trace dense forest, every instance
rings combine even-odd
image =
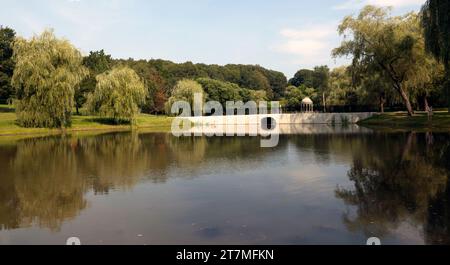
[[[284,96],[284,92],[287,86],[287,79],[283,73],[267,69],[257,65],[236,65],[232,64],[223,66],[216,65],[196,64],[189,62],[178,64],[170,61],[162,60],[139,60],[130,59],[126,60],[111,60],[111,65],[125,65],[131,68],[137,72],[145,82],[149,90],[149,100],[145,109],[151,113],[156,112],[161,112],[164,108],[165,98],[170,97],[173,88],[177,82],[184,79],[201,80],[204,85],[205,78],[215,80],[221,82],[216,82],[216,91],[224,87],[229,89],[220,90],[223,93],[233,93],[233,86],[236,92],[241,89],[247,90],[251,94],[258,92],[264,94],[268,100],[279,100]],[[234,98],[231,96],[223,96],[229,100],[240,99],[245,100],[245,98]],[[97,53],[103,54],[103,50]],[[211,90],[209,94],[214,93]],[[221,99],[216,101],[222,102]]]

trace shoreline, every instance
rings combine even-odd
[[[11,112],[2,112],[0,115],[0,139],[19,137],[29,138],[70,134],[87,133],[97,133],[143,131],[157,133],[166,133],[170,131],[173,118],[165,116],[157,116],[142,114],[138,116],[138,125],[134,127],[130,125],[109,125],[99,122],[99,117],[85,116],[74,116],[74,127],[65,129],[27,128],[18,127],[15,123],[15,114]],[[381,132],[450,132],[450,113],[442,111],[434,114],[433,118],[429,122],[426,113],[422,112],[418,112],[412,117],[407,116],[405,112],[396,112],[380,114],[376,114],[369,118],[355,123],[359,126]],[[7,120],[3,116],[8,116]]]
[[[358,125],[366,127],[377,131],[392,132],[403,132],[407,131],[422,132],[450,132],[450,114],[446,111],[436,111],[430,120],[426,112],[418,112],[412,117],[408,116],[406,112],[394,112],[374,115],[374,116],[358,123]]]
[[[135,130],[144,130],[158,132],[166,132],[170,131],[173,118],[165,116],[159,116],[143,114],[139,114],[137,117],[137,124],[133,126],[129,124],[119,124],[117,125],[108,123],[108,121],[99,117],[85,115],[87,116],[73,115],[72,118],[72,127],[63,129],[59,128],[28,128],[20,127],[17,123],[14,108],[0,105],[0,138],[13,137],[34,137],[69,134],[95,132],[123,132]]]
[[[44,136],[59,135],[75,133],[86,132],[127,132],[135,130],[137,131],[144,130],[150,130],[153,132],[162,132],[160,133],[170,132],[170,127],[163,125],[156,125],[154,126],[150,126],[138,127],[134,129],[130,126],[126,126],[130,128],[122,127],[98,128],[88,128],[66,129],[67,130],[59,129],[48,129],[48,132],[30,132],[8,133],[0,133],[0,137],[23,136]],[[26,130],[30,128],[22,128]]]

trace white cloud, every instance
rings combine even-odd
[[[306,25],[299,29],[287,28],[280,30],[280,35],[284,38],[279,44],[274,47],[274,51],[288,55],[289,55],[291,65],[292,64],[299,64],[307,66],[311,66],[330,62],[331,53],[336,35],[337,24],[327,24],[329,25],[306,26]]]
[[[348,0],[343,3],[335,6],[334,5],[334,9],[341,10],[354,9],[358,9],[366,5],[388,6],[396,7],[400,7],[417,6],[425,4],[425,0]]]
[[[309,39],[310,40],[306,39],[307,40],[289,40],[279,46],[278,49],[281,52],[298,55],[306,57],[313,56],[320,54],[326,47],[327,45],[323,42],[319,40]]]

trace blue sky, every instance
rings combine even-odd
[[[20,36],[28,37],[41,32],[46,28],[53,28],[57,36],[67,38],[85,54],[92,50],[104,49],[116,58],[130,58],[143,59],[160,58],[180,62],[191,61],[195,63],[220,64],[238,63],[247,64],[258,64],[267,68],[282,71],[290,78],[299,68],[310,68],[316,65],[328,64],[332,68],[346,63],[345,59],[335,60],[330,57],[331,49],[339,45],[341,40],[336,31],[336,27],[345,15],[354,14],[365,4],[388,5],[394,6],[394,13],[399,14],[411,11],[418,11],[425,0],[277,0],[167,0],[163,1],[143,0],[1,0],[0,24],[14,28]]]

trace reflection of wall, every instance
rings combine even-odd
[[[374,113],[301,113],[297,114],[281,114],[259,115],[247,115],[225,116],[194,117],[185,118],[196,124],[213,124],[217,125],[224,124],[240,124],[244,125],[253,124],[261,124],[262,120],[267,117],[271,117],[275,119],[278,124],[340,124],[344,123],[355,124],[374,115]]]
[[[265,129],[258,125],[238,125],[228,126],[204,124],[206,125],[196,125],[189,129],[181,132],[191,135],[206,135],[210,136],[227,135],[267,135],[267,133],[286,135],[323,134],[353,134],[372,133],[372,130],[352,124],[348,125],[335,125],[335,126],[327,124],[279,124],[270,130]]]

